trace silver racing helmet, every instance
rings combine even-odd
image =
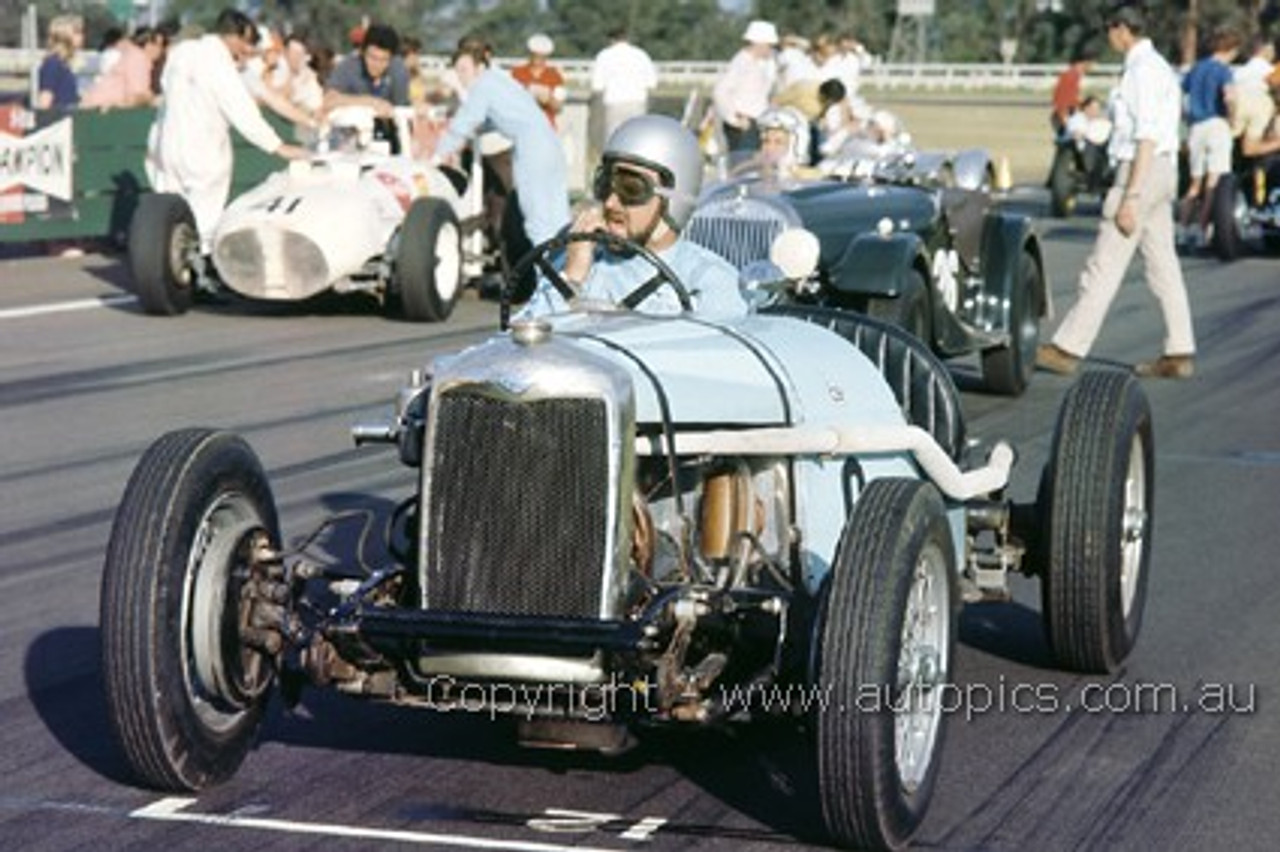
[[[659,174],[662,185],[655,192],[665,200],[663,218],[674,230],[681,231],[692,216],[701,187],[703,168],[703,159],[696,137],[677,120],[662,115],[643,115],[626,120],[608,138],[602,155],[601,170],[606,174],[616,163],[633,163],[653,170]]]
[[[783,131],[788,137],[785,161],[779,164],[787,167],[808,164],[809,160],[810,132],[809,123],[802,114],[793,108],[784,106],[767,108],[757,119],[757,127],[761,134],[771,130]]]

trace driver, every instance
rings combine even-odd
[[[809,166],[811,130],[808,122],[798,110],[790,107],[771,107],[761,114],[756,123],[760,137],[760,149],[756,155],[733,168],[733,174],[744,174],[758,171],[768,176],[785,179],[810,179],[819,177],[821,173],[816,169]]]
[[[663,261],[687,289],[695,312],[703,316],[726,318],[745,315],[748,309],[739,288],[738,270],[714,252],[683,238],[680,233],[691,217],[701,185],[703,161],[696,137],[676,120],[658,114],[632,117],[617,128],[607,142],[593,184],[597,204],[580,211],[570,228],[571,232],[604,232],[645,247]],[[562,276],[583,301],[619,302],[654,277],[656,269],[642,256],[614,254],[591,242],[579,241],[568,244]],[[640,302],[636,309],[646,313],[671,314],[682,312],[676,288],[664,283]],[[533,316],[566,311],[565,301],[548,281],[542,280],[525,310],[524,314]]]

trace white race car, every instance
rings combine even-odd
[[[246,298],[279,301],[300,301],[324,291],[370,291],[414,321],[446,320],[465,282],[481,276],[487,259],[480,169],[474,168],[470,177],[433,166],[406,153],[392,153],[389,141],[374,139],[374,117],[370,109],[345,107],[333,112],[319,150],[312,159],[294,161],[233,201],[224,212],[215,231],[211,258],[202,257],[194,216],[181,195],[160,193],[144,195],[132,220],[128,240],[129,262],[136,292],[148,314],[181,315],[191,306],[196,289],[208,284],[209,264],[222,284]],[[397,109],[395,124],[398,139],[410,139],[412,109]]]

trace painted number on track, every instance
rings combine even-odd
[[[526,824],[530,829],[550,833],[567,833],[584,834],[600,830],[617,830],[619,822],[626,826],[618,835],[622,839],[633,841],[647,841],[668,820],[658,817],[645,817],[634,823],[627,823],[621,815],[562,809],[549,808],[543,811],[543,816],[532,818]]]

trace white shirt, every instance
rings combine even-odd
[[[291,72],[287,63],[283,58],[279,59],[274,67],[268,73],[265,67],[265,63],[261,55],[257,55],[248,59],[241,71],[241,75],[254,98],[261,99],[268,85],[278,91],[282,90],[290,84]]]
[[[1076,140],[1077,147],[1083,147],[1086,142],[1096,145],[1105,145],[1109,138],[1112,127],[1110,120],[1100,116],[1090,118],[1081,110],[1077,110],[1070,115],[1063,127],[1067,135]]]
[[[824,80],[836,78],[845,86],[847,97],[851,99],[857,95],[859,87],[862,62],[856,54],[839,52],[830,57],[819,69],[819,76]]]
[[[764,59],[757,58],[745,47],[736,53],[725,72],[716,82],[713,91],[713,99],[717,114],[722,121],[732,123],[739,114],[754,120],[769,107],[772,88],[777,75],[776,65],[772,56]]]
[[[1178,149],[1182,102],[1180,85],[1177,76],[1167,62],[1154,48],[1150,40],[1143,38],[1134,44],[1126,54],[1121,79],[1111,98],[1111,114],[1113,129],[1108,150],[1110,158],[1117,162],[1131,161],[1135,157],[1138,141],[1154,140],[1156,156],[1175,156]]]
[[[281,139],[263,117],[246,87],[229,49],[220,37],[212,34],[179,43],[169,52],[162,77],[163,101],[155,120],[155,131],[152,135],[151,156],[160,172],[183,176],[183,181],[230,179],[233,163],[233,150],[229,128],[233,126],[251,143],[269,153],[281,145]]]
[[[323,104],[323,89],[313,69],[304,65],[299,71],[293,74],[290,83],[290,100],[296,105],[309,112],[318,112]]]
[[[98,75],[103,75],[118,63],[122,56],[122,48],[112,46],[105,49],[100,53],[97,71]]]
[[[646,103],[650,92],[657,84],[656,70],[648,54],[642,49],[626,42],[617,42],[600,51],[595,58],[592,70],[591,87],[593,91],[602,93],[602,104],[609,105],[628,103]]]
[[[1233,83],[1240,94],[1268,94],[1267,79],[1273,69],[1273,64],[1261,56],[1254,56],[1244,64],[1236,68],[1233,73]]]
[[[797,83],[815,80],[820,82],[825,79],[820,74],[817,66],[808,53],[798,47],[784,47],[777,56],[778,78],[778,90],[784,90]]]

